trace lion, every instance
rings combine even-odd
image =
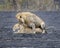
[[[42,31],[42,33],[45,33],[45,23],[41,18],[34,14],[30,12],[21,12],[17,13],[16,17],[19,22],[25,23],[28,27],[32,28],[32,29],[35,34],[35,28],[40,28]]]
[[[37,32],[40,33],[43,31],[39,28],[35,28],[35,30],[36,32],[34,33],[33,30],[25,25],[17,23],[13,26],[13,29],[14,33],[24,33],[28,34],[32,33],[33,34],[37,33]]]

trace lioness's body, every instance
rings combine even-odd
[[[32,29],[28,27],[18,23],[16,23],[13,27],[14,34],[15,33],[24,33],[28,34],[33,33],[35,34]],[[40,32],[41,34],[42,30],[40,28],[36,28],[35,30],[36,32]]]

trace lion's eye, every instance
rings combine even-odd
[[[21,15],[20,18],[22,18]]]

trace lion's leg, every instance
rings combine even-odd
[[[45,27],[46,27],[44,22],[41,23],[41,29],[44,31],[41,33],[45,33]]]
[[[30,27],[32,28],[34,34],[35,32],[36,34],[35,28],[35,24],[34,23],[30,23],[29,26]]]

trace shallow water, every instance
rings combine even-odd
[[[47,28],[50,27],[48,30],[47,29],[47,33],[43,34],[39,33],[35,34],[14,34],[12,30],[13,25],[16,23],[17,23],[17,21],[15,17],[15,16],[17,12],[0,12],[0,47],[5,48],[12,47],[10,48],[15,47],[16,48],[24,46],[27,48],[30,47],[32,47],[37,48],[38,45],[38,48],[40,48],[40,47],[43,48],[54,48],[52,47],[57,48],[59,48],[60,46],[60,12],[56,11],[57,12],[48,12],[34,11],[36,12],[32,12],[34,13],[40,17],[45,21],[47,27],[45,28]],[[49,26],[54,26],[52,27]],[[27,47],[27,46],[28,46],[29,47]]]

